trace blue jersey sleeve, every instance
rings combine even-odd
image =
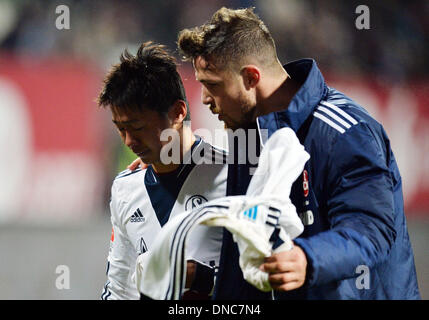
[[[295,243],[305,251],[308,260],[307,285],[311,286],[324,284],[333,281],[354,277],[358,266],[364,265],[370,268],[386,258],[395,240],[396,235],[394,227],[394,205],[392,175],[388,166],[388,151],[364,121],[337,137],[327,155],[328,159],[324,168],[325,179],[324,184],[327,208],[327,216],[330,226],[329,230],[307,238],[296,239]]]

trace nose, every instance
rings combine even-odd
[[[125,131],[124,136],[124,144],[128,147],[132,149],[137,144],[137,140],[135,138],[129,131]]]
[[[203,85],[202,87],[202,103],[206,105],[210,105],[213,101],[213,99],[206,88]]]

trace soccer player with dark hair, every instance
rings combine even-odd
[[[282,66],[277,57],[275,43],[266,26],[250,8],[237,10],[222,8],[203,26],[183,30],[179,35],[178,46],[186,60],[192,61],[197,78],[202,84],[203,91],[202,100],[231,128],[255,128],[268,130],[269,136],[281,128],[288,127],[294,130],[310,156],[302,175],[295,183],[290,196],[305,225],[304,233],[294,240],[294,249],[269,256],[261,268],[268,272],[275,299],[420,299],[413,253],[408,233],[404,210],[401,177],[387,136],[382,126],[370,116],[366,110],[344,94],[327,85],[314,60],[305,58]],[[273,295],[259,291],[244,281],[239,265],[238,251],[230,233],[224,230],[222,252],[215,290],[215,299],[271,299]],[[245,194],[249,178],[249,171],[237,164],[229,164],[227,195]],[[361,284],[356,277],[364,275]]]
[[[133,171],[127,170],[120,173],[113,182],[110,207],[111,211],[112,232],[107,269],[107,280],[101,299],[138,299],[140,295],[132,278],[137,257],[151,249],[152,244],[163,225],[171,218],[206,201],[224,196],[226,192],[226,166],[224,161],[213,162],[213,158],[223,160],[225,156],[224,151],[214,148],[192,133],[190,125],[186,123],[190,116],[184,88],[174,58],[161,46],[149,42],[141,45],[135,56],[125,51],[120,59],[120,63],[113,67],[104,81],[104,86],[98,98],[98,104],[111,110],[113,122],[124,144],[130,148],[149,167]],[[202,298],[208,296],[213,286],[214,268],[218,264],[222,235],[222,229],[198,226],[192,234],[188,244],[188,261],[187,280],[188,296]],[[168,157],[176,151],[176,157]]]

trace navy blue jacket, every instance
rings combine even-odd
[[[267,129],[269,136],[281,127],[289,127],[293,129],[311,157],[305,166],[303,176],[297,179],[292,188],[291,199],[305,224],[304,233],[294,242],[304,250],[308,262],[306,282],[302,288],[285,293],[274,293],[275,299],[420,299],[412,249],[409,239],[404,211],[401,178],[388,138],[382,126],[369,115],[366,110],[342,93],[327,86],[314,60],[304,59],[285,65],[286,72],[303,84],[286,109],[257,118],[259,129]],[[260,292],[244,281],[238,263],[238,251],[229,232],[225,231],[220,265],[215,290],[214,299],[271,299],[273,294]],[[229,164],[228,195],[244,194],[251,177],[247,165]]]

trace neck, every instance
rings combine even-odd
[[[270,78],[266,79],[266,83],[262,86],[260,96],[262,102],[258,102],[257,107],[256,116],[261,116],[273,112],[280,111],[286,109],[294,96],[300,87],[300,83],[295,80],[290,78],[290,77],[282,67],[281,68],[280,75],[273,76]]]
[[[160,174],[172,172],[179,168],[179,167],[183,161],[183,156],[188,152],[189,152],[196,139],[190,127],[190,126],[183,125],[179,131],[178,129],[180,141],[180,163],[174,163],[164,164],[160,161],[152,164],[152,168],[153,168],[155,172]],[[175,148],[171,149],[174,153]]]

